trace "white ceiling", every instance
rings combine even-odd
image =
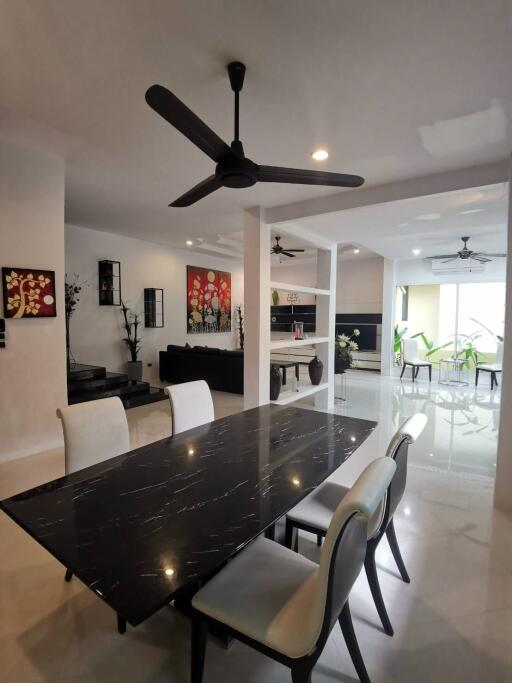
[[[186,238],[241,230],[241,209],[257,204],[272,206],[333,193],[331,188],[263,184],[244,191],[223,189],[189,209],[168,209],[167,204],[213,171],[211,162],[145,105],[144,92],[154,82],[168,86],[226,140],[231,140],[233,103],[224,65],[234,58],[247,62],[247,78],[241,101],[241,133],[247,154],[260,163],[314,168],[310,153],[316,145],[326,145],[332,154],[322,168],[361,174],[373,185],[506,158],[511,148],[512,89],[510,85],[512,4],[509,0],[455,0],[446,3],[403,0],[324,0],[317,2],[290,0],[86,0],[1,0],[0,41],[0,134],[24,138],[65,153],[67,159],[66,218],[69,222],[180,246]]]
[[[359,244],[390,259],[404,259],[413,257],[412,249],[421,249],[421,257],[454,252],[462,247],[461,236],[471,236],[469,247],[476,251],[505,252],[507,247],[508,183],[502,183],[494,185],[366,206],[304,219],[293,223],[340,243]]]

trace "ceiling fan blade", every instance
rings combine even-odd
[[[460,257],[456,256],[452,256],[454,257],[447,258],[447,259],[442,261],[442,263],[447,263],[458,259]]]
[[[475,260],[481,263],[491,262],[493,260],[480,255],[472,255],[470,259]]]
[[[289,257],[295,257],[295,254],[291,253],[287,251],[280,252],[283,253],[281,254],[286,256]]]
[[[217,162],[225,156],[231,153],[230,147],[195,114],[171,92],[161,85],[153,85],[146,91],[145,98],[149,106],[179,131],[213,160]]]
[[[506,253],[492,253],[482,252],[477,255],[485,256],[486,257],[497,258],[501,257],[504,258],[508,257]]]
[[[292,168],[271,166],[258,166],[258,180],[262,182],[290,183],[294,184],[317,185],[344,187],[358,187],[364,183],[364,179],[362,177],[355,175]]]
[[[189,206],[203,198],[223,186],[222,185],[214,174],[207,178],[195,186],[190,190],[168,205],[171,207],[185,207]]]
[[[459,254],[451,254],[449,255],[438,255],[427,257],[425,257],[425,260],[434,260],[447,259],[458,258]]]
[[[300,249],[288,248],[287,251],[290,252],[302,252],[306,251],[304,249]]]

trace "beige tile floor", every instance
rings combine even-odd
[[[337,474],[346,482],[354,478],[366,462],[382,453],[390,434],[407,415],[422,409],[429,417],[429,424],[420,441],[411,448],[408,487],[396,518],[397,534],[413,582],[407,586],[399,580],[388,546],[383,541],[378,553],[382,588],[395,629],[394,639],[381,632],[364,575],[360,576],[351,599],[357,634],[373,683],[512,683],[512,521],[493,511],[492,498],[500,392],[491,393],[487,388],[455,390],[424,382],[399,381],[358,372],[349,374],[345,388],[347,401],[336,405],[336,412],[378,420],[379,427]],[[0,513],[0,679],[1,683],[64,682],[111,682],[186,683],[189,670],[189,626],[185,618],[167,608],[124,636],[117,635],[112,612],[76,579],[66,585],[60,565],[4,515]],[[289,671],[237,642],[228,652],[213,643],[209,644],[204,683],[289,682]],[[0,497],[4,497],[60,475],[64,469],[62,449],[0,465]],[[132,445],[137,446],[170,434],[169,406],[163,402],[128,411]],[[357,679],[336,626],[314,671],[313,683],[353,682]],[[217,417],[242,409],[241,397],[217,393],[214,398]],[[310,538],[301,537],[301,551],[314,558],[319,551]]]

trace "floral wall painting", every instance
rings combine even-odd
[[[192,266],[187,266],[187,333],[222,333],[231,331],[231,273]]]
[[[5,318],[33,318],[56,317],[55,284],[55,271],[9,267],[2,267],[2,275],[4,314]]]

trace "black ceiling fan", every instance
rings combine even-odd
[[[239,138],[239,94],[243,86],[246,66],[239,62],[231,62],[227,67],[232,90],[235,94],[234,121],[234,139],[229,146],[195,114],[169,90],[159,84],[152,85],[146,92],[145,98],[148,105],[198,147],[216,163],[215,172],[169,205],[173,207],[182,207],[189,206],[221,187],[240,188],[250,187],[257,182],[268,182],[331,186],[340,187],[357,187],[363,184],[364,179],[356,175],[259,165],[245,157],[243,146]]]
[[[438,255],[430,257],[426,257],[426,260],[443,260],[442,263],[447,263],[457,259],[466,260],[471,259],[483,263],[489,262],[494,258],[503,258],[508,255],[505,253],[497,253],[477,252],[473,251],[467,247],[467,243],[471,237],[465,236],[460,238],[463,242],[464,247],[455,254],[443,255]]]
[[[276,254],[280,256],[283,255],[289,257],[295,257],[295,253],[290,253],[293,252],[299,253],[300,252],[304,252],[304,249],[291,248],[289,249],[284,249],[280,244],[281,236],[275,236],[275,243],[272,247],[271,254]]]

